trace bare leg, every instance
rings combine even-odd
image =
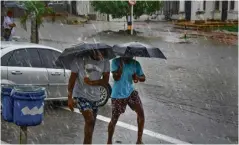
[[[108,126],[108,139],[107,144],[112,144],[112,140],[115,128],[115,126],[117,122],[120,115],[116,115],[112,116],[111,120]]]
[[[83,144],[92,144],[92,139],[94,127],[95,122],[94,115],[92,110],[85,110],[87,111],[82,111],[82,113],[84,117],[85,121],[84,134],[84,140]]]
[[[94,130],[94,129],[97,117],[97,112],[93,112],[94,119],[93,126],[93,132]]]
[[[143,104],[135,104],[134,107],[137,114],[138,131],[138,138],[136,144],[143,144],[142,139],[143,132],[145,120],[144,111],[142,105]]]
[[[126,108],[128,99],[112,99],[112,115],[111,120],[108,126],[108,139],[107,144],[112,144],[112,140],[115,128],[115,126],[119,118],[120,114],[124,113]]]

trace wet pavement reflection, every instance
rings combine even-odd
[[[202,37],[189,39],[192,43],[187,44],[171,42],[164,40],[161,36],[157,37],[127,36],[110,33],[101,33],[87,39],[88,42],[100,42],[107,43],[111,45],[133,41],[137,41],[158,47],[166,56],[168,60],[141,58],[136,58],[141,64],[147,79],[145,83],[135,85],[142,100],[146,118],[145,129],[171,137],[186,142],[196,144],[238,144],[238,50],[237,46],[231,46],[216,42]],[[80,114],[71,112],[60,108],[59,104],[53,105],[46,105],[44,122],[40,126],[34,127],[29,127],[29,143],[50,144],[81,144],[83,141],[83,118]],[[9,123],[2,121],[2,128],[1,132],[2,140],[9,143],[18,143],[19,131],[19,127]],[[135,143],[137,132],[117,126],[114,136],[114,143],[124,144]],[[106,143],[107,137],[107,127],[108,123],[97,119],[93,141],[93,143]],[[121,116],[119,120],[125,123],[132,125],[137,126],[136,115],[128,106],[126,113]],[[99,114],[107,118],[111,118],[111,99],[107,104],[99,110]],[[144,143],[149,144],[170,143],[158,138],[144,135]],[[46,45],[54,46],[62,50],[66,44],[42,41]],[[172,31],[169,38],[175,34]]]
[[[28,127],[28,143],[31,144],[82,144],[83,140],[84,128],[84,120],[82,115],[65,110],[59,107],[65,106],[66,102],[58,102],[56,103],[46,103],[45,108],[44,120],[41,125],[34,127]],[[12,144],[19,144],[19,134],[20,130],[19,127],[12,123],[8,123],[2,119],[1,129],[1,137],[2,141]],[[137,132],[120,127],[116,127],[115,135],[114,138],[114,142],[120,144],[133,144],[136,142]],[[107,140],[107,129],[108,123],[100,120],[97,120],[95,128],[93,140],[93,144],[105,144]],[[168,143],[159,139],[148,136],[144,136],[145,141],[153,144],[160,143]],[[107,108],[108,105],[106,105],[105,108],[101,108],[99,112],[111,112]]]

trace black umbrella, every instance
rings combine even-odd
[[[20,2],[12,1],[5,1],[4,3],[4,7],[9,8],[15,8],[26,9],[23,4],[18,3]]]
[[[80,43],[82,44],[75,45],[69,48],[66,48],[58,58],[56,61],[56,63],[60,63],[63,64],[66,69],[70,69],[70,66],[72,62],[75,58],[78,58],[84,56],[88,56],[90,55],[92,51],[100,50],[105,60],[106,59],[112,59],[116,57],[112,49],[112,47],[106,44],[102,43]]]
[[[166,59],[165,55],[162,53],[160,49],[149,45],[137,42],[128,42],[130,43],[118,44],[113,46],[113,51],[118,55],[122,57],[152,57]]]

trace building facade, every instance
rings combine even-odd
[[[230,20],[238,20],[238,1],[236,0],[229,0],[225,1],[213,0],[209,1],[205,0],[201,1],[194,1],[178,0],[176,1],[164,1],[164,10],[165,18],[168,18],[176,20],[184,20],[184,19],[189,21],[202,20],[219,20],[223,21]]]
[[[68,1],[69,9],[68,11],[72,14],[80,16],[91,16],[91,18],[95,19],[93,20],[98,20],[107,21],[107,16],[106,14],[102,14],[98,12],[96,12],[92,6],[91,7],[90,1],[72,1],[70,0]]]
[[[77,15],[83,16],[86,15],[91,17],[91,20],[93,16],[93,20],[106,21],[119,21],[124,22],[126,21],[126,17],[118,18],[113,19],[111,15],[103,14],[100,13],[94,10],[94,9],[91,5],[91,1],[76,1],[68,0],[68,12],[72,14]],[[135,21],[145,21],[150,16],[142,15],[140,18],[136,19],[133,20]]]

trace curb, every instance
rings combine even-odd
[[[1,144],[10,144],[3,141],[1,141]]]

